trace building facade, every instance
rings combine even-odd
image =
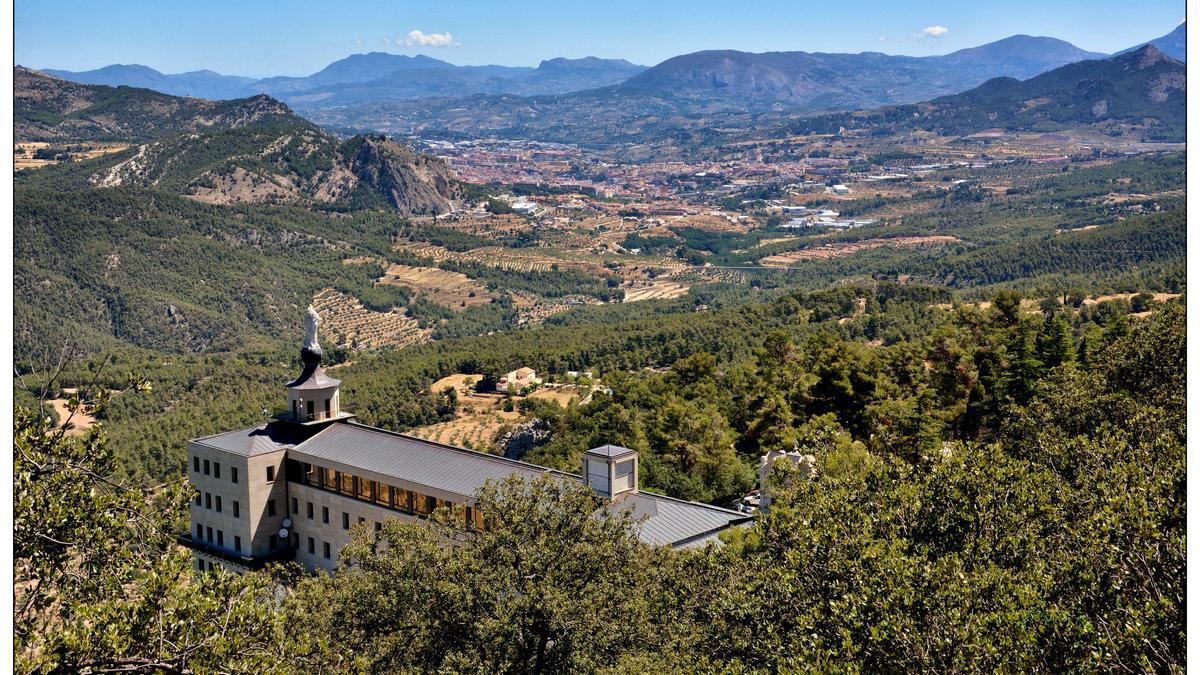
[[[191,440],[187,443],[189,479],[197,492],[190,507],[191,528],[179,541],[192,550],[197,569],[247,571],[275,561],[294,560],[310,570],[335,569],[341,549],[351,541],[350,530],[361,522],[378,529],[389,517],[407,521],[429,517],[440,506],[464,506],[463,529],[482,528],[484,520],[474,507],[474,496],[485,483],[515,474],[529,478],[547,473],[586,483],[608,500],[609,507],[632,508],[639,537],[649,544],[680,548],[705,545],[726,528],[748,522],[751,517],[736,511],[638,491],[638,453],[609,444],[586,452],[580,476],[363,425],[341,409],[340,382],[326,374],[321,365],[322,353],[316,337],[317,317],[310,307],[306,340],[301,352],[304,369],[299,378],[287,384],[288,406],[284,413],[264,425]]]

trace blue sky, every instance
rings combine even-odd
[[[458,64],[536,65],[542,58],[596,55],[651,65],[678,54],[704,49],[787,50],[842,52],[876,51],[914,55],[940,54],[1021,33],[1057,37],[1092,51],[1111,52],[1160,36],[1174,28],[1186,13],[1184,1],[1074,0],[1030,3],[1018,0],[939,2],[815,2],[800,0],[610,0],[582,3],[546,0],[454,0],[333,2],[320,0],[204,0],[17,0],[15,7],[15,55],[17,64],[38,68],[89,69],[113,63],[141,63],[169,73],[206,68],[234,75],[306,75],[348,54],[370,51],[428,55]]]

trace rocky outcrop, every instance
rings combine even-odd
[[[545,419],[537,418],[528,422],[518,425],[503,435],[498,441],[499,447],[503,449],[504,458],[520,460],[527,452],[552,440],[550,425]]]

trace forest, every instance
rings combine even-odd
[[[779,473],[768,488],[777,496],[751,527],[731,530],[719,548],[677,551],[640,545],[629,513],[600,510],[596,495],[573,481],[513,479],[485,486],[477,501],[492,525],[483,535],[463,535],[451,512],[413,523],[388,522],[380,533],[361,527],[335,575],[306,575],[285,566],[242,576],[220,572],[195,576],[172,536],[189,498],[186,484],[174,480],[149,493],[128,487],[114,449],[120,427],[158,394],[157,373],[122,375],[126,363],[91,362],[93,384],[79,394],[79,407],[113,421],[76,438],[36,411],[37,396],[24,397],[16,412],[16,659],[19,672],[104,672],[114,670],[269,672],[481,672],[1182,671],[1185,639],[1185,314],[1181,302],[1150,303],[1101,313],[1048,302],[1037,312],[1023,311],[1017,292],[999,292],[987,309],[958,302],[951,311],[928,307],[944,290],[886,287],[784,295],[771,303],[730,308],[708,326],[627,334],[618,346],[570,330],[511,355],[567,364],[586,353],[590,363],[621,357],[670,364],[662,370],[615,369],[605,376],[614,394],[553,417],[554,439],[526,458],[562,466],[599,438],[646,452],[646,488],[707,501],[737,494],[753,482],[747,459],[769,448],[797,448],[818,458],[815,478]],[[380,358],[376,381],[345,372],[350,399],[414,391],[396,376],[407,371],[414,385],[460,358],[486,359],[490,355],[437,350],[433,344],[423,359]],[[269,384],[271,363],[237,363],[243,381]],[[869,308],[863,318],[839,324],[836,317],[863,296]],[[373,414],[418,414],[411,404],[394,399]],[[888,325],[897,329],[887,341],[872,337]]]

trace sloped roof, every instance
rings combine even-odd
[[[497,456],[430,441],[354,423],[334,423],[289,451],[291,458],[320,465],[324,461],[340,464],[464,497],[473,497],[488,479],[503,479],[513,473],[531,478],[546,472],[582,482],[581,476]],[[642,492],[624,494],[611,504],[609,508],[632,507],[634,519],[644,518],[638,526],[639,537],[648,544],[680,547],[702,545],[728,526],[750,520],[746,514],[718,507]],[[635,452],[618,446],[602,446],[600,454],[617,457]]]
[[[265,425],[227,432],[192,440],[196,443],[243,456],[255,456],[280,450],[297,442],[302,439],[285,426],[277,423],[270,423]]]
[[[297,379],[287,384],[286,387],[290,389],[308,390],[311,389],[323,389],[338,386],[341,381],[331,377],[326,374],[323,368],[318,365],[314,367],[307,367]]]
[[[637,453],[636,451],[629,448],[608,444],[588,450],[587,454],[595,455],[612,458],[615,458]]]

